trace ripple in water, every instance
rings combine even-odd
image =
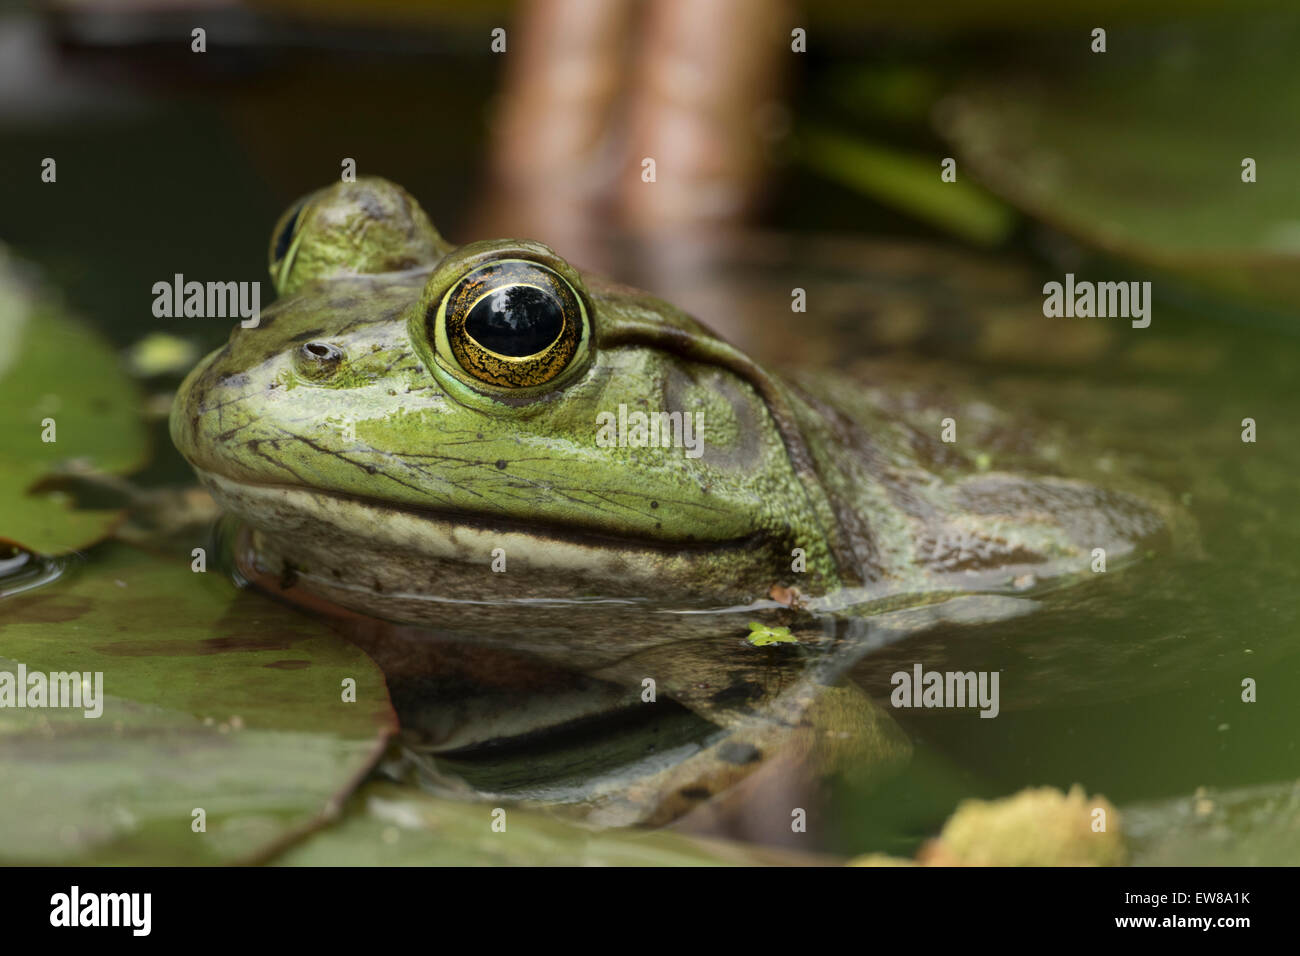
[[[0,544],[0,599],[30,590],[52,582],[60,577],[70,562],[67,557],[53,558],[31,553],[9,544]]]

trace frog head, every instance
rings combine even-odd
[[[452,247],[405,190],[381,179],[365,178],[320,190],[288,209],[271,235],[270,270],[279,297],[252,328],[235,327],[227,343],[204,359],[180,387],[170,421],[173,440],[224,509],[247,524],[258,561],[348,605],[387,614],[406,597],[508,600],[672,595],[714,602],[754,600],[790,577],[791,553],[799,548],[804,588],[831,588],[838,576],[826,513],[783,387],[742,354],[672,305],[643,292],[581,273],[547,246],[527,240],[493,240]]]

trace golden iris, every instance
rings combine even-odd
[[[559,375],[573,359],[584,333],[584,308],[577,294],[563,277],[540,263],[519,259],[493,261],[476,268],[460,279],[444,297],[439,310],[443,317],[447,341],[457,362],[468,373],[483,382],[504,387],[519,388],[544,384]]]

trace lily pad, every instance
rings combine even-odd
[[[1135,866],[1294,866],[1300,864],[1300,780],[1221,791],[1204,787],[1189,796],[1125,807],[1123,815]]]
[[[0,601],[0,674],[67,672],[102,676],[102,716],[86,717],[87,701],[79,708],[0,708],[0,862],[22,864],[197,864],[253,860],[331,816],[378,757],[396,725],[382,677],[368,657],[317,622],[252,591],[238,591],[218,574],[193,573],[189,561],[161,558],[113,544],[70,578]],[[344,701],[345,682],[355,682],[355,702]],[[198,833],[195,810],[204,810],[205,827]]]
[[[960,83],[936,112],[938,130],[958,147],[961,166],[1010,203],[1106,254],[1169,273],[1246,302],[1293,310],[1300,288],[1300,196],[1294,188],[1292,158],[1300,148],[1300,130],[1279,118],[1292,115],[1300,101],[1300,77],[1293,68],[1300,20],[1235,19],[1231,22],[1207,21],[1195,27],[1111,31],[1106,53],[1092,53],[1086,30],[1038,48],[1042,56],[995,75],[980,74]],[[1243,162],[1254,161],[1254,182],[1243,182]]]
[[[835,862],[826,858],[789,851],[751,847],[713,839],[706,840],[668,831],[592,829],[535,811],[438,799],[409,788],[383,782],[370,784],[357,795],[344,819],[279,857],[276,864],[297,866],[334,865],[388,866],[397,865],[643,866],[821,864]]]
[[[146,453],[145,430],[138,416],[138,396],[110,346],[27,285],[0,247],[0,538],[41,554],[61,554],[87,546],[105,537],[122,514],[116,509],[73,509],[66,494],[35,491],[40,479],[63,468],[119,473],[142,466]]]

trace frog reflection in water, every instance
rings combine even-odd
[[[986,620],[1026,602],[997,593],[1087,575],[1093,548],[1104,548],[1112,563],[1165,533],[1167,508],[1156,496],[1102,487],[1067,477],[996,472],[940,438],[942,414],[906,395],[827,375],[779,378],[660,298],[579,272],[544,245],[515,239],[448,245],[408,193],[379,178],[317,191],[287,212],[271,238],[271,270],[280,300],[197,366],[180,389],[170,422],[173,439],[222,508],[246,527],[237,556],[244,574],[293,600],[394,623],[406,637],[374,651],[390,675],[399,712],[431,750],[460,751],[644,704],[647,686],[707,720],[716,732],[632,780],[619,780],[583,797],[601,821],[664,822],[771,764],[871,772],[906,753],[907,743],[886,713],[839,678],[870,646],[835,621],[890,621],[901,632],[941,619],[957,601],[980,601],[973,617]],[[635,421],[634,411],[651,421],[700,423],[695,451],[673,442],[609,441],[611,419]],[[760,611],[791,627],[799,645],[754,648],[743,637]],[[1002,425],[985,405],[979,414],[956,415],[972,449]],[[496,693],[453,707],[448,688],[496,681]],[[489,663],[466,664],[481,649]]]

